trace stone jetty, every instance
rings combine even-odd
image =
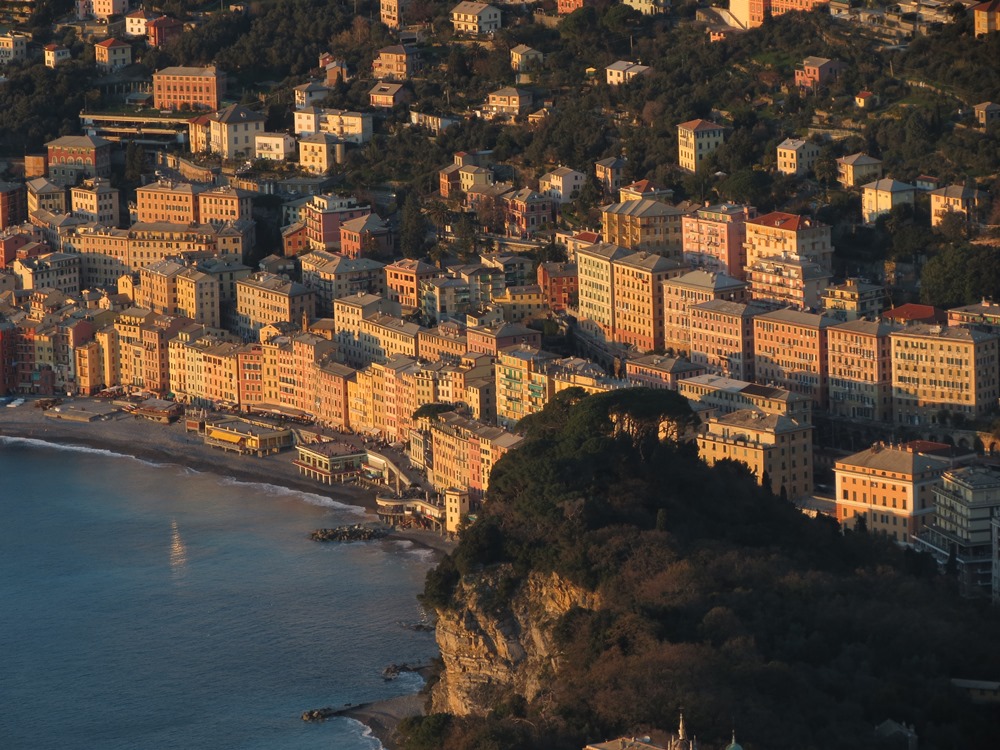
[[[357,524],[356,525],[317,529],[310,533],[311,540],[323,542],[344,542],[371,541],[383,538],[388,534],[388,529]]]

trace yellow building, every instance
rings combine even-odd
[[[895,423],[906,425],[934,425],[960,418],[971,421],[987,414],[995,408],[1000,391],[998,379],[998,335],[962,327],[947,327],[916,324],[890,333],[892,371],[893,408]]]
[[[614,335],[615,327],[614,271],[613,266],[614,262],[629,255],[629,251],[617,245],[600,243],[578,248],[576,254],[578,269],[578,320],[580,325],[590,335],[605,341],[611,341]]]
[[[929,192],[931,203],[931,225],[936,227],[940,225],[946,216],[953,214],[961,216],[966,223],[975,223],[979,221],[981,212],[985,210],[988,205],[989,194],[971,187],[952,185]]]
[[[903,205],[913,205],[917,187],[889,178],[882,178],[866,184],[862,188],[862,212],[863,220],[868,224],[874,224],[878,217],[889,214],[894,208]]]
[[[867,182],[878,179],[882,177],[882,161],[863,153],[858,153],[836,159],[838,181],[841,186],[846,189],[862,185]]]
[[[747,465],[762,486],[768,479],[772,493],[793,499],[813,491],[812,426],[783,416],[771,415],[748,409],[710,418],[698,436],[697,441],[700,458],[711,466],[722,460],[733,460]]]
[[[209,133],[208,146],[210,152],[221,155],[223,159],[237,159],[253,157],[255,153],[255,140],[257,135],[264,132],[265,115],[251,110],[239,104],[235,104],[208,116]]]
[[[682,223],[684,212],[680,209],[658,200],[640,199],[620,202],[602,207],[602,237],[604,242],[618,245],[631,250],[641,250],[669,257],[680,257],[682,250]]]
[[[319,132],[301,138],[299,142],[299,163],[302,169],[313,174],[322,175],[327,173],[337,162],[338,148],[343,148],[343,143],[337,136],[324,132]]]
[[[677,125],[678,137],[678,163],[683,170],[694,173],[701,169],[710,155],[725,142],[725,128],[715,123],[701,119],[697,119]]]
[[[687,399],[698,414],[706,416],[725,414],[750,408],[765,414],[788,417],[800,423],[811,424],[812,402],[803,396],[776,386],[769,386],[708,374],[681,379],[677,384],[678,393]]]
[[[804,176],[813,170],[816,161],[819,155],[819,145],[811,141],[789,138],[777,146],[777,169],[779,173],[794,176]]]
[[[987,0],[972,7],[972,11],[974,22],[974,32],[977,37],[1000,31],[1000,2],[997,0]]]
[[[71,200],[71,209],[73,214],[88,221],[102,224],[111,227],[117,227],[120,222],[119,190],[111,186],[109,179],[99,177],[86,180],[81,184],[70,188]]]
[[[859,516],[863,516],[870,532],[883,533],[900,543],[908,544],[933,520],[934,506],[934,488],[940,486],[943,472],[950,467],[951,462],[945,458],[920,452],[921,444],[887,445],[881,443],[837,461],[834,468],[837,517],[843,526],[854,527]]]
[[[828,272],[832,266],[833,250],[830,227],[810,217],[780,212],[773,212],[746,221],[746,271],[760,260],[767,259],[802,260],[815,262]]]
[[[822,310],[831,317],[843,321],[863,319],[875,319],[882,313],[887,297],[886,289],[882,286],[855,279],[848,279],[840,284],[826,287],[822,294]]]

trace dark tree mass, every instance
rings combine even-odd
[[[493,713],[482,720],[432,717],[411,722],[409,747],[480,748],[485,737],[504,737],[495,747],[578,748],[588,741],[651,727],[673,727],[680,706],[706,747],[723,747],[734,721],[747,748],[877,748],[873,727],[888,718],[915,725],[922,748],[988,747],[1000,733],[998,709],[975,706],[949,682],[954,677],[993,679],[1000,671],[996,615],[957,598],[931,561],[863,531],[841,533],[835,522],[809,517],[761,488],[736,462],[707,467],[676,436],[693,418],[685,401],[672,392],[638,390],[590,396],[564,391],[541,413],[524,420],[528,441],[496,465],[487,504],[454,553],[428,576],[424,601],[446,610],[456,584],[500,567],[511,570],[501,601],[517,590],[529,571],[551,571],[599,594],[599,608],[570,610],[555,628],[562,654],[545,691],[527,705],[515,695],[501,696]]]

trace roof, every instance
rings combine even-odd
[[[830,327],[830,332],[841,331],[850,333],[880,337],[888,336],[893,331],[898,330],[898,326],[892,322],[883,320],[877,321],[870,321],[862,319],[837,324]]]
[[[63,136],[56,139],[45,144],[49,148],[53,147],[70,148],[93,148],[110,147],[111,142],[98,136],[80,135],[82,136]]]
[[[907,303],[882,312],[882,318],[885,319],[903,322],[921,321],[922,322],[943,322],[946,318],[946,314],[941,310],[932,306],[913,303]]]
[[[759,314],[766,312],[769,308],[751,303],[745,303],[719,299],[713,299],[702,302],[690,306],[689,310],[702,310],[717,313],[742,317],[751,318]]]
[[[985,197],[986,193],[977,189],[960,185],[951,185],[946,187],[937,189],[930,192],[930,195],[948,198],[968,200],[973,199],[980,199]]]
[[[838,158],[836,163],[854,166],[865,166],[881,164],[881,160],[862,153],[859,153]]]
[[[676,286],[695,287],[699,289],[709,289],[715,291],[719,291],[737,288],[745,288],[747,283],[725,273],[711,272],[699,269],[684,274],[675,278],[665,281],[664,285]]]
[[[690,130],[696,132],[707,132],[715,130],[721,130],[725,127],[716,123],[702,119],[696,119],[682,123],[677,126],[678,129]]]
[[[154,77],[169,75],[173,76],[204,77],[215,77],[223,73],[214,66],[201,67],[185,66],[173,66],[161,70],[154,73]]]
[[[521,55],[532,53],[540,54],[541,53],[537,50],[524,44],[520,44],[511,49],[511,53]]]
[[[775,211],[756,218],[747,220],[747,224],[772,227],[793,231],[798,231],[809,228],[822,227],[826,226],[811,217]]]
[[[834,324],[833,320],[821,314],[809,313],[788,308],[778,310],[762,314],[757,319],[781,322],[795,325],[819,328],[824,328]]]
[[[809,141],[802,139],[787,138],[777,146],[780,149],[786,149],[797,150],[805,146]]]
[[[890,473],[909,475],[922,474],[929,471],[942,472],[950,466],[950,460],[941,457],[924,454],[912,446],[897,446],[878,443],[872,447],[836,461],[836,467],[848,469],[866,469],[872,471],[884,471]]]
[[[95,44],[95,46],[98,46],[106,48],[117,47],[131,47],[131,45],[123,41],[113,38],[109,38]]]
[[[864,185],[863,189],[869,189],[877,191],[894,193],[899,192],[908,192],[918,190],[915,186],[890,178],[883,178]]]
[[[242,105],[238,104],[233,104],[211,116],[211,119],[222,124],[233,124],[245,122],[262,122],[266,120],[266,116],[261,113],[253,111]]]
[[[473,2],[465,0],[454,7],[451,12],[453,14],[465,14],[478,15],[492,6],[485,3]]]
[[[635,199],[605,206],[601,208],[602,213],[632,216],[676,216],[683,213],[680,209],[660,201],[649,199]]]
[[[1000,337],[996,334],[963,326],[949,326],[935,325],[916,323],[892,332],[890,335],[896,337],[911,337],[943,339],[972,343],[979,343],[996,339]]]
[[[974,105],[974,111],[989,111],[1000,110],[1000,104],[989,101]]]
[[[803,59],[803,66],[818,67],[831,63],[831,59],[814,56],[809,56]]]

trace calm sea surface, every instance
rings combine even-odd
[[[0,438],[0,747],[4,750],[166,750],[171,749],[366,750],[381,747],[362,725],[342,717],[316,726],[298,718],[304,709],[370,701],[417,690],[421,680],[413,674],[385,683],[380,670],[390,663],[425,661],[437,653],[432,634],[412,632],[400,624],[421,617],[416,598],[432,555],[403,541],[340,545],[314,543],[305,536],[311,529],[360,521],[360,511],[322,497],[195,472],[176,466],[157,466],[99,451],[61,449],[34,442]]]

